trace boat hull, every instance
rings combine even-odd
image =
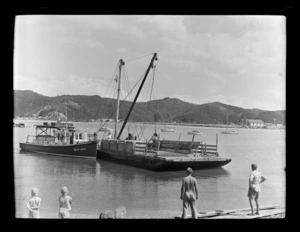
[[[230,132],[222,131],[222,134],[239,134],[239,132]]]
[[[97,155],[97,143],[95,142],[88,142],[86,143],[75,144],[69,145],[42,145],[27,143],[20,143],[21,152],[22,151],[26,151],[45,154],[64,156],[79,158],[86,158],[95,159]]]
[[[190,166],[193,170],[206,169],[223,166],[231,162],[231,158],[218,158],[202,159],[196,160],[192,158],[190,159],[182,159],[184,160],[176,159],[168,159],[161,157],[155,157],[143,154],[137,155],[133,155],[127,156],[122,154],[122,155],[108,153],[97,149],[97,159],[101,159],[111,161],[116,163],[123,164],[145,169],[156,171],[174,171],[185,170]]]
[[[161,132],[175,132],[175,130],[173,129],[161,129]]]

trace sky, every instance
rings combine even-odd
[[[151,15],[24,15],[16,17],[15,26],[14,55],[14,90],[30,90],[46,96],[73,95],[98,95],[102,97],[108,97],[118,62],[121,58],[125,61],[126,71],[131,87],[145,71],[150,62],[153,53],[157,53],[158,57],[156,72],[156,93],[153,98],[161,99],[166,97],[179,99],[190,103],[201,104],[213,102],[219,102],[244,108],[254,108],[266,110],[286,110],[286,18],[282,16],[233,16]],[[140,101],[147,100],[143,96]]]

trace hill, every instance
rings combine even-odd
[[[150,122],[173,122],[200,123],[204,124],[208,123],[219,124],[233,123],[237,124],[241,123],[246,119],[260,119],[267,123],[273,123],[275,119],[277,123],[285,124],[285,110],[281,111],[266,111],[258,109],[246,109],[239,107],[224,104],[220,102],[207,103],[199,105],[185,102],[175,98],[166,98],[147,102],[137,103],[130,117],[129,121]],[[104,118],[109,119],[114,119],[116,112],[116,99],[104,98],[96,95],[92,96],[78,95],[64,95],[53,97],[44,96],[29,90],[22,91],[20,90],[14,90],[14,117],[29,117],[49,119],[53,119],[64,118],[66,114],[66,104],[68,108],[67,113],[68,119],[74,121],[87,121],[96,120]],[[131,105],[130,101],[120,101],[119,119],[125,119]]]

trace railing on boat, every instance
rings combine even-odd
[[[26,143],[29,143],[41,145],[71,145],[70,142],[70,136],[66,136],[62,139],[64,140],[58,140],[58,138],[54,136],[40,136],[28,135],[26,141]],[[87,134],[87,136],[86,140],[73,140],[73,143],[71,144],[76,144],[84,142],[88,142],[97,141],[97,137],[93,134]]]
[[[117,140],[111,139],[113,140],[107,139],[101,140],[101,144],[100,149],[104,152],[115,155],[132,155],[142,153],[145,155],[149,154],[155,156],[159,154],[159,151],[164,151],[172,153],[191,155],[196,156],[200,155],[205,156],[219,156],[217,150],[218,140],[216,136],[216,144],[214,145],[204,143],[200,142],[188,141],[182,141],[160,140],[156,140],[150,143],[146,142],[131,140]]]
[[[194,144],[194,148],[192,142],[188,142],[182,141],[176,144],[176,146],[174,149],[174,144],[168,143],[170,141],[155,141],[157,142],[153,144],[145,142],[136,142],[135,149],[135,150],[139,152],[158,153],[156,152],[160,150],[163,151],[167,151],[179,153],[184,153],[189,154],[189,153],[193,154],[206,155],[206,156],[211,155],[218,156],[217,145],[212,145],[200,142],[198,147],[198,143]]]
[[[145,142],[136,142],[135,145],[135,151],[142,152],[152,153],[157,154],[157,151],[159,151],[159,147],[158,145],[155,151],[151,146],[149,148],[149,143]]]
[[[217,145],[209,145],[205,143],[204,145],[201,141],[200,147],[199,145],[196,149],[191,149],[191,153],[194,154],[198,154],[207,156],[208,155],[220,156],[219,155],[217,151]]]

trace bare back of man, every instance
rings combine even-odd
[[[189,206],[191,207],[192,214],[192,218],[196,218],[197,217],[196,202],[196,201],[198,198],[197,182],[195,178],[191,176],[192,169],[188,169],[187,173],[188,175],[182,180],[181,197],[182,201],[183,199],[183,211],[182,218],[186,218],[186,213]]]

